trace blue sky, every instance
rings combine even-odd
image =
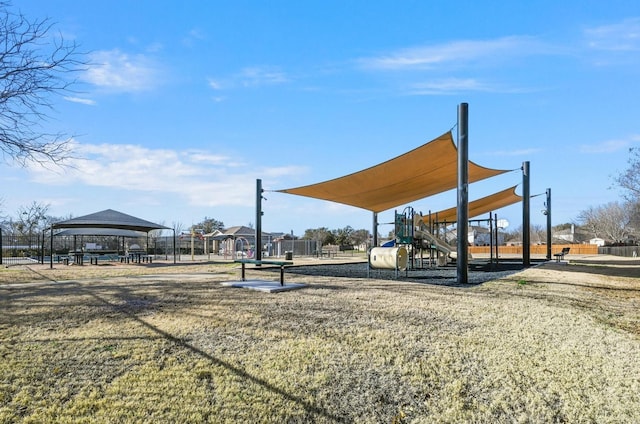
[[[469,103],[469,158],[481,166],[516,170],[527,160],[531,167],[531,195],[552,189],[553,225],[575,221],[582,210],[621,199],[621,192],[613,186],[613,177],[627,167],[628,148],[640,146],[638,103],[640,96],[640,3],[636,1],[387,1],[257,1],[209,2],[28,0],[13,4],[31,19],[49,17],[64,38],[78,43],[93,65],[80,75],[74,92],[53,99],[54,110],[42,129],[73,134],[75,158],[67,168],[1,165],[3,213],[10,215],[34,201],[49,204],[52,216],[79,216],[109,208],[170,226],[179,223],[185,228],[210,216],[230,226],[255,224],[255,179],[260,178],[268,191],[315,183],[354,172],[404,153],[455,127],[459,103]],[[371,228],[371,213],[354,207],[267,191],[262,229],[303,234],[306,228]],[[471,201],[522,182],[518,171],[469,185]],[[418,211],[440,210],[456,205],[454,190],[410,204]],[[542,195],[531,200],[532,225],[545,225]],[[514,226],[522,224],[521,204],[496,211]],[[392,221],[392,210],[380,214],[379,222]],[[384,235],[392,228],[381,226]]]

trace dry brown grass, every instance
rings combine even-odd
[[[640,281],[637,267],[550,264],[524,271],[509,278],[463,289],[405,282],[291,275],[288,280],[310,284],[306,289],[275,295],[222,287],[219,282],[238,278],[238,271],[228,264],[155,266],[84,266],[80,272],[72,267],[7,268],[0,272],[0,396],[0,422],[541,422],[640,422],[640,304]]]

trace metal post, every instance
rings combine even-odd
[[[494,265],[493,251],[494,241],[494,234],[493,217],[492,212],[489,212],[489,225],[490,245],[490,263],[492,268]]]
[[[255,239],[255,248],[254,259],[258,260],[258,261],[262,260],[262,214],[263,216],[262,207],[262,195],[263,191],[262,186],[262,180],[257,178],[256,183],[256,216]],[[259,262],[256,266],[260,266]]]
[[[494,215],[495,229],[495,264],[497,268],[499,264],[499,235],[498,218],[497,214]]]
[[[194,246],[195,248],[194,241],[194,237],[195,235],[193,225],[192,223],[191,232],[190,246],[191,248],[191,260],[194,261]]]
[[[377,212],[373,212],[373,242],[371,247],[377,247],[378,245],[378,237],[377,233],[378,227],[378,216]]]
[[[523,242],[523,264],[526,268],[530,266],[530,166],[529,161],[525,161],[522,166],[523,174],[523,232],[522,236]]]
[[[173,248],[174,264],[178,263],[177,262],[176,243],[176,232],[174,227],[173,230]]]
[[[44,264],[45,246],[45,237],[46,229],[43,229],[42,232],[42,239],[40,245],[41,250],[40,255],[40,259],[39,263],[42,264]]]
[[[465,285],[468,281],[468,181],[468,103],[461,103],[458,108],[458,140],[457,205],[457,258],[456,262],[457,268],[457,282]]]
[[[545,212],[546,216],[546,224],[547,228],[546,243],[547,247],[546,252],[546,259],[551,261],[552,255],[552,231],[551,208],[551,190],[549,187],[546,191],[546,202],[545,204],[546,208]]]
[[[54,235],[53,232],[53,223],[50,227],[50,248],[51,252],[50,259],[50,267],[52,270],[53,266],[53,254],[54,250],[53,249],[54,245],[53,240]]]

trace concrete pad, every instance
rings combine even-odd
[[[252,280],[246,280],[244,281],[231,281],[220,283],[224,286],[238,288],[245,288],[270,293],[274,293],[299,289],[307,287],[307,284],[297,283],[285,283],[282,287],[278,281]]]

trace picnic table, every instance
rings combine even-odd
[[[152,263],[153,259],[153,255],[146,254],[144,251],[133,251],[119,257],[121,263],[128,263],[130,262],[139,264],[145,262]]]
[[[246,282],[245,271],[245,264],[253,264],[257,266],[266,265],[275,265],[280,267],[280,285],[284,287],[284,270],[285,266],[294,264],[292,261],[286,261],[266,260],[244,259],[238,259],[233,262],[241,264],[241,280]]]

